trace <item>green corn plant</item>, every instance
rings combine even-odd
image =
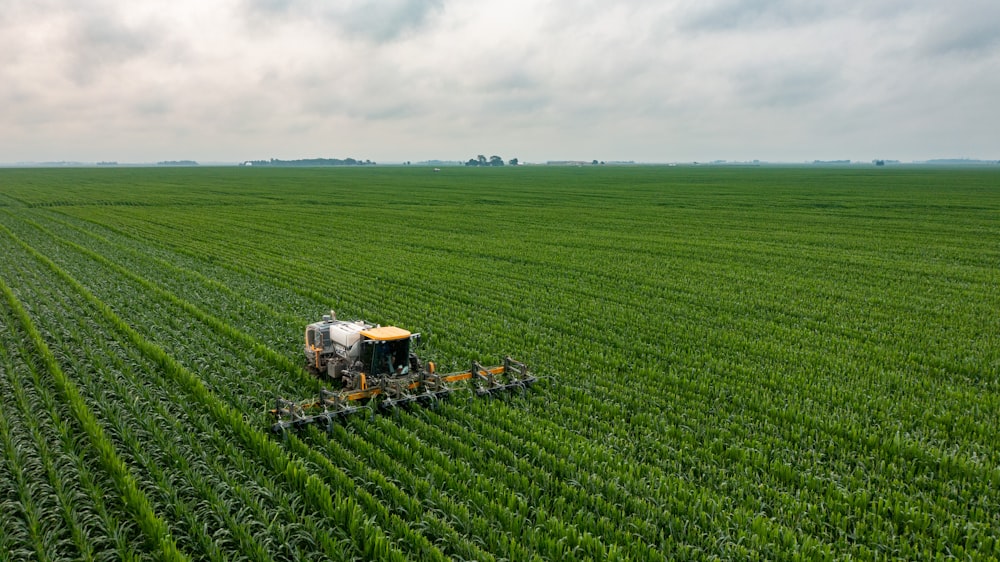
[[[23,328],[38,351],[48,372],[52,377],[99,454],[105,468],[111,474],[122,494],[123,500],[128,507],[136,516],[139,524],[152,546],[159,550],[164,558],[170,560],[184,560],[188,558],[177,549],[163,520],[153,513],[148,500],[141,491],[135,479],[118,455],[90,410],[83,401],[78,391],[71,381],[66,378],[47,345],[22,306],[6,283],[0,280],[0,289],[3,293],[8,304],[18,318]],[[6,235],[13,236],[8,229],[0,228]]]

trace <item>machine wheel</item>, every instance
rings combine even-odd
[[[341,381],[343,389],[348,390],[355,390],[355,384],[354,377],[350,375],[342,375],[336,379]]]

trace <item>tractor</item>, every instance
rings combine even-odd
[[[323,421],[329,422],[364,410],[374,402],[384,411],[413,402],[435,402],[458,390],[454,383],[469,381],[468,387],[481,396],[503,391],[526,388],[538,380],[523,363],[506,356],[502,365],[485,367],[473,360],[470,370],[447,374],[437,374],[434,362],[423,363],[412,349],[420,339],[420,335],[395,326],[381,326],[360,320],[346,321],[337,320],[333,310],[320,321],[308,324],[305,330],[304,352],[308,370],[321,379],[336,384],[340,390],[321,389],[317,398],[297,403],[278,397],[275,408],[269,411],[277,419],[271,428],[276,432]]]

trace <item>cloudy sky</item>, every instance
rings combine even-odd
[[[433,159],[464,160],[482,153],[533,162],[561,159],[632,160],[646,162],[726,160],[900,159],[906,161],[942,157],[1000,159],[1000,6],[996,0],[653,0],[645,1],[323,0],[0,0],[0,162],[71,160],[137,162],[164,160],[233,161],[264,158],[351,157],[387,162]]]

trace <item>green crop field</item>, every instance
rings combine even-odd
[[[931,559],[996,560],[1000,549],[1000,169],[599,167],[573,168],[362,168],[6,169],[0,177],[0,560],[635,560]],[[420,355],[451,371],[514,356],[543,378],[527,392],[483,399],[462,392],[433,408],[424,405],[274,436],[268,412],[277,396],[301,400],[317,394],[319,383],[304,370],[303,329],[333,308],[340,317],[397,325],[424,335]]]

